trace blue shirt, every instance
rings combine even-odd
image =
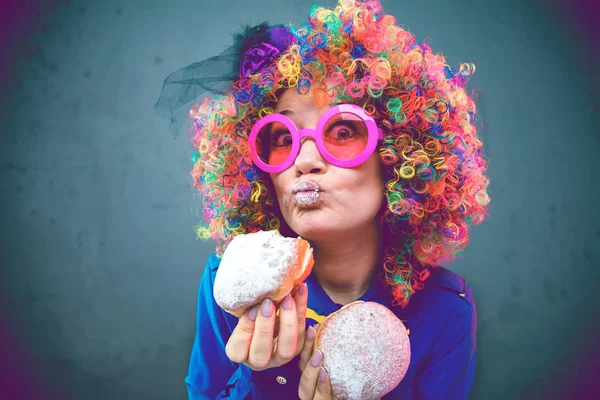
[[[393,298],[385,284],[374,278],[369,290],[358,300],[378,302],[392,310],[408,329],[411,346],[411,360],[406,375],[398,386],[382,399],[449,400],[466,399],[471,387],[476,367],[476,337],[477,315],[471,289],[459,275],[443,267],[436,267],[425,282],[425,288],[414,293],[407,307],[391,306]],[[213,296],[213,283],[221,259],[214,254],[210,257],[201,279],[198,297],[196,334],[192,350],[188,374],[185,380],[190,399],[297,399],[301,372],[298,366],[298,356],[286,365],[257,372],[242,364],[236,364],[229,360],[225,352],[225,347],[238,319],[221,309],[216,303]],[[326,316],[342,307],[332,301],[319,284],[313,271],[306,281],[308,288],[308,305],[307,326],[317,324],[309,316],[314,311],[317,315]]]

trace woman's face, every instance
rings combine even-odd
[[[294,163],[286,171],[270,174],[276,193],[281,213],[285,221],[295,233],[309,240],[326,240],[334,236],[347,235],[353,232],[360,233],[379,224],[375,217],[380,209],[384,198],[384,188],[381,176],[381,168],[380,159],[375,151],[369,159],[359,166],[351,168],[343,168],[330,164],[321,156],[313,139],[304,138],[298,155]],[[308,128],[315,129],[320,118],[330,107],[318,108],[312,98],[298,94],[295,88],[291,88],[282,94],[275,109],[275,113],[281,113],[290,118],[299,129]],[[293,194],[294,184],[311,180],[319,185],[318,199],[313,203],[315,196],[312,190],[306,193]]]

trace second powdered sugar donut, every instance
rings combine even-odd
[[[323,352],[323,365],[330,378],[334,398],[341,400],[378,400],[398,386],[404,377],[409,367],[411,355],[410,340],[405,326],[392,311],[379,303],[357,301],[346,305],[330,315],[320,324],[314,344],[314,350],[319,349]]]

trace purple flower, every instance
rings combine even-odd
[[[251,47],[244,55],[240,64],[240,74],[242,78],[247,78],[251,75],[259,72],[273,61],[281,52],[273,45],[263,42]]]
[[[268,31],[269,35],[268,39],[253,46],[247,50],[241,58],[240,65],[240,77],[247,78],[252,74],[258,73],[274,61],[278,57],[280,53],[286,50],[291,44],[294,38],[291,32],[286,27],[279,25],[271,27]]]

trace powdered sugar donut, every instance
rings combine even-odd
[[[377,303],[359,301],[346,305],[329,316],[320,324],[314,344],[314,349],[320,349],[323,353],[323,365],[330,378],[334,397],[341,400],[377,400],[393,390],[401,382],[409,367],[411,354],[409,338],[405,326],[391,310]]]
[[[301,238],[294,239],[283,237],[277,230],[271,231],[259,231],[254,233],[238,235],[229,243],[224,253],[216,274],[213,290],[214,297],[217,304],[226,311],[239,317],[249,308],[269,297],[275,303],[280,302],[286,295],[300,286],[312,271],[313,264],[312,249],[307,241]]]

